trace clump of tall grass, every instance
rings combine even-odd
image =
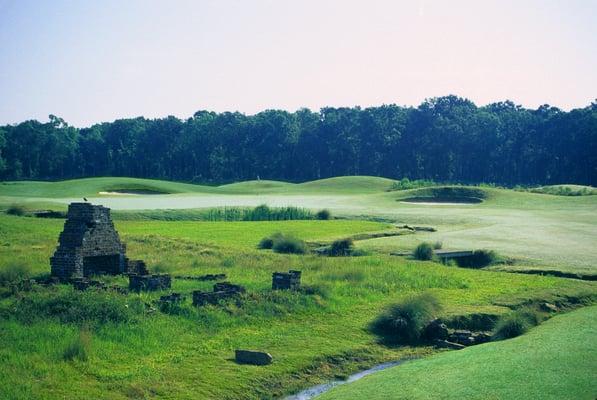
[[[434,256],[434,248],[431,244],[426,242],[422,242],[417,246],[413,252],[413,256],[415,259],[425,261],[432,260]]]
[[[72,341],[67,345],[63,353],[63,359],[66,361],[78,360],[81,361],[88,361],[91,344],[91,332],[87,329],[80,329],[79,335]]]
[[[269,221],[292,220],[310,220],[315,218],[312,212],[304,208],[288,206],[289,207],[270,207],[264,204],[253,208],[230,207],[212,208],[204,211],[198,218],[209,221]]]
[[[491,250],[482,249],[480,250],[475,250],[470,257],[464,257],[456,260],[458,266],[466,268],[482,268],[494,264],[498,259],[498,254]]]
[[[354,241],[350,238],[346,238],[344,239],[340,239],[333,242],[330,246],[328,253],[328,255],[333,257],[340,256],[350,256],[354,248]]]
[[[305,254],[307,251],[307,247],[305,242],[293,236],[289,235],[283,235],[283,236],[274,241],[272,246],[273,251],[278,253],[293,254]]]
[[[305,254],[307,251],[307,246],[305,242],[291,235],[277,232],[267,237],[265,237],[258,243],[258,248],[263,249],[271,249],[275,252],[279,253],[298,254]]]
[[[20,216],[24,216],[26,212],[25,208],[21,205],[13,204],[6,209],[5,213],[9,215]]]
[[[29,265],[21,263],[12,263],[7,265],[0,270],[0,286],[5,286],[18,283],[23,280],[28,279],[31,275],[31,269]]]
[[[398,181],[393,182],[393,183],[389,190],[391,191],[402,190],[406,190],[419,188],[431,186],[435,186],[437,184],[431,180],[412,180],[412,181],[405,177]]]
[[[331,219],[331,212],[327,209],[323,209],[319,211],[318,211],[315,216],[317,220],[327,220]]]
[[[385,342],[392,343],[415,344],[420,341],[424,328],[434,319],[441,310],[441,306],[438,300],[433,294],[427,292],[416,296],[409,297],[389,307],[371,323],[370,328],[372,332],[382,337]]]
[[[501,316],[496,325],[492,336],[492,340],[501,340],[516,337],[523,334],[533,327],[539,324],[544,318],[537,310],[530,308],[523,308]]]

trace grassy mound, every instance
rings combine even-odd
[[[594,378],[597,355],[597,341],[590,339],[595,337],[594,321],[597,316],[597,305],[555,317],[524,335],[508,341],[490,343],[414,361],[377,373],[355,383],[340,386],[321,396],[321,400],[365,399],[374,400],[380,399],[410,400],[439,398],[446,399],[578,399],[592,399],[597,391],[597,382]]]
[[[337,177],[318,180],[307,182],[297,185],[297,188],[327,192],[363,193],[370,193],[381,192],[389,190],[395,181],[391,179],[379,177],[367,176],[343,176],[341,177]]]
[[[89,197],[98,196],[100,192],[112,192],[150,194],[163,194],[197,192],[214,192],[215,188],[205,186],[158,180],[117,177],[107,177],[103,178],[88,178],[51,182],[29,181],[5,182],[0,183],[0,194],[5,196],[55,198],[68,197]]]

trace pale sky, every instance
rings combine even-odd
[[[528,1],[522,0],[423,1],[277,0],[220,0],[170,1],[131,0],[61,1],[0,0],[0,125],[31,119],[45,120],[52,113],[79,127],[120,118],[142,116],[153,118],[174,115],[185,119],[200,109],[219,111],[239,111],[249,114],[272,108],[293,111],[304,106],[316,110],[324,106],[372,106],[384,104],[417,105],[427,98],[451,94],[469,98],[479,105],[509,99],[532,109],[546,103],[565,109],[588,106],[597,96],[597,0]]]

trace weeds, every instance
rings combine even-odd
[[[407,298],[400,302],[391,306],[373,321],[370,327],[371,331],[380,336],[388,343],[415,344],[420,341],[422,332],[427,324],[435,318],[441,309],[441,305],[435,296],[427,292],[419,295]]]
[[[91,333],[88,329],[84,328],[80,330],[79,334],[73,341],[68,344],[63,353],[63,360],[68,361],[78,360],[83,362],[88,360],[91,344]]]
[[[492,336],[492,340],[501,340],[516,337],[525,333],[532,327],[538,325],[544,318],[544,316],[536,310],[531,308],[524,308],[512,312],[505,315],[500,318],[497,323],[494,332]]]
[[[21,205],[10,205],[5,212],[9,215],[20,216],[24,216],[26,212],[25,208]]]
[[[413,252],[413,256],[415,259],[425,261],[432,260],[434,256],[433,246],[427,242],[423,242],[418,245]]]

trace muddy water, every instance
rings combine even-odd
[[[377,365],[369,369],[351,375],[345,380],[337,380],[311,387],[293,395],[284,398],[283,400],[306,400],[313,399],[336,386],[356,381],[366,376],[379,371],[399,365],[408,360],[400,360],[398,361],[390,362]]]

